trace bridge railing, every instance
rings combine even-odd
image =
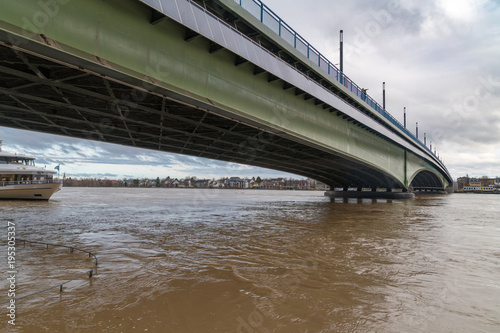
[[[260,0],[233,0],[288,43],[318,66],[332,78],[343,85],[350,91],[360,98],[374,110],[380,114],[399,129],[406,134],[416,143],[439,160],[434,153],[408,130],[396,119],[371,97],[365,93],[362,89],[343,73],[331,62],[301,36],[286,23]],[[445,166],[440,162],[443,167]]]

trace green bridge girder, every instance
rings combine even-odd
[[[3,78],[0,88],[0,125],[222,160],[271,168],[315,178],[334,187],[388,187],[445,189],[451,182],[451,176],[439,168],[431,158],[425,158],[374,129],[280,79],[195,33],[173,20],[159,16],[157,12],[137,0],[55,0],[46,2],[35,0],[14,1],[0,0],[0,72]]]

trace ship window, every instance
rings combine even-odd
[[[0,157],[0,164],[7,164],[7,158],[5,157]]]

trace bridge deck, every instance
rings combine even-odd
[[[2,125],[222,160],[277,169],[314,178],[334,186],[393,187],[424,187],[443,187],[451,178],[440,161],[401,131],[375,113],[359,108],[302,72],[194,3],[183,0],[156,1],[112,0],[104,2],[95,0],[58,7],[58,15],[42,27],[28,27],[24,19],[41,13],[36,0],[23,2],[8,2],[4,11],[0,13],[0,70],[4,79],[0,84],[0,120]]]
[[[271,74],[289,84],[297,89],[297,94],[303,94],[305,98],[314,98],[316,103],[322,105],[327,109],[343,112],[329,95],[333,94],[359,112],[345,112],[346,115],[356,121],[360,121],[359,113],[367,116],[383,126],[390,129],[406,141],[423,152],[422,157],[430,158],[447,172],[446,168],[433,152],[392,116],[350,79],[280,18],[259,0],[216,0],[218,7],[203,3],[209,10],[183,0],[173,0],[175,4],[165,0],[139,0],[149,5],[161,14],[175,20],[189,28],[194,35],[199,34],[238,55],[237,62],[249,61]],[[378,125],[365,119],[364,123],[398,144],[402,141],[377,130]],[[298,83],[302,77],[315,80],[318,85],[311,88],[310,82]],[[279,62],[266,59],[266,54],[261,52],[264,48],[267,53],[272,53]],[[288,48],[283,48],[283,44],[288,44],[298,51],[299,56]],[[214,22],[225,20],[226,25],[217,28]],[[269,29],[258,26],[253,18]],[[279,36],[278,40],[272,36],[273,32]],[[302,73],[298,79],[294,72]],[[329,85],[324,82],[329,81],[335,83]],[[313,75],[311,70],[321,75]],[[239,30],[232,28],[233,23]],[[286,68],[283,64],[291,65]],[[245,15],[246,11],[251,15]]]

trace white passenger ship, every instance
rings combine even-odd
[[[56,192],[60,190],[62,184],[58,181],[54,180],[55,171],[39,168],[35,166],[35,158],[33,157],[19,155],[1,151],[2,141],[0,141],[0,199],[46,200],[47,200]]]

